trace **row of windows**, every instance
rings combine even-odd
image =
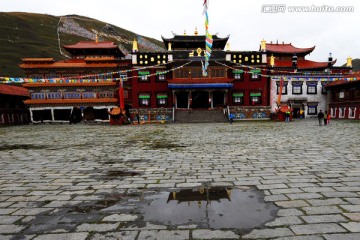
[[[303,94],[303,89],[302,85],[292,85],[292,94]],[[307,94],[317,94],[317,86],[315,85],[307,85]],[[288,93],[288,87],[287,85],[283,85],[282,91],[282,95],[287,95]],[[321,92],[322,94],[326,94],[326,89],[323,85]],[[277,94],[281,93],[280,92],[280,87],[281,86],[277,85]]]
[[[150,81],[150,77],[149,74],[151,73],[144,75],[140,75],[139,77],[139,81],[143,82],[147,82]],[[160,75],[156,75],[156,80],[159,81],[166,81],[166,75],[164,74],[158,74]]]
[[[257,93],[249,93],[250,104],[255,105],[261,104],[262,103],[261,98],[261,93],[259,92],[255,92]],[[242,93],[234,93],[232,97],[233,100],[233,104],[239,105],[244,104],[244,94]]]
[[[6,114],[7,118],[9,123],[14,123],[16,119],[16,122],[21,123],[26,122],[28,121],[28,117],[27,114]],[[3,124],[5,123],[5,114],[0,114],[0,123]]]
[[[360,90],[354,89],[356,90],[351,90],[338,92],[334,94],[335,101],[343,101],[356,100],[360,99]]]
[[[140,93],[138,97],[139,97],[139,106],[146,107],[150,106],[151,100],[151,95],[147,93]],[[157,106],[167,106],[168,104],[168,96],[167,94],[159,93],[160,94],[156,94],[156,102]]]
[[[202,68],[180,68],[182,69],[175,70],[174,74],[175,78],[204,78]],[[225,69],[221,68],[212,68],[214,69],[209,69],[209,75],[205,77],[207,78],[209,77],[216,78],[223,78],[227,77],[227,72]]]
[[[59,92],[50,92],[46,93],[42,92],[33,92],[35,93],[31,93],[31,99],[77,99],[84,98],[82,99],[89,98],[97,98],[97,93],[95,92],[63,92],[65,93]],[[112,98],[114,97],[114,93],[110,91],[108,92],[101,92],[98,94],[100,99],[101,98]]]
[[[233,75],[235,80],[240,81],[244,80],[244,74],[242,73],[234,73]],[[260,73],[256,72],[251,72],[251,80],[260,80]]]
[[[338,111],[338,117],[341,118],[345,118],[346,111],[346,107],[341,107],[337,108],[332,108],[330,109],[331,117],[334,117],[335,119],[337,111]],[[355,107],[349,107],[348,110],[348,118],[355,118],[357,112],[357,108]]]

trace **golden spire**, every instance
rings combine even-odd
[[[96,33],[95,39],[95,43],[98,43],[98,33]]]
[[[226,47],[225,51],[226,49],[226,51],[230,51],[230,44],[231,43],[227,42]]]
[[[186,30],[184,30],[184,36],[186,36]]]
[[[138,52],[138,43],[134,37],[132,52]]]
[[[170,41],[168,44],[168,51],[172,51],[172,47],[171,49],[172,45]]]
[[[270,64],[271,66],[275,66],[275,57],[272,55],[271,54],[270,60]]]
[[[352,67],[352,58],[349,56],[347,59],[346,67]]]
[[[196,26],[194,34],[196,36],[198,36],[198,30]]]
[[[266,40],[263,39],[261,42],[261,51],[265,51],[266,49]]]

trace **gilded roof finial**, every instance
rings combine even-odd
[[[196,26],[194,34],[196,36],[198,36],[198,30]]]
[[[261,51],[265,51],[266,49],[266,40],[263,39],[261,42]]]
[[[349,56],[347,59],[346,67],[352,67],[352,58]]]
[[[230,51],[230,44],[231,43],[227,42],[226,47],[226,51]]]
[[[184,36],[188,35],[186,34],[186,30],[184,30]]]
[[[132,52],[138,52],[138,43],[134,37]]]
[[[272,55],[271,54],[270,60],[270,64],[272,67],[275,66],[275,57]]]
[[[172,43],[170,41],[168,44],[168,51],[172,51]]]
[[[95,42],[96,43],[98,43],[98,33],[96,31]]]

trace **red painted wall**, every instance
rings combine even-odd
[[[238,106],[253,106],[250,101],[250,92],[255,91],[261,91],[262,95],[261,96],[261,104],[255,105],[258,106],[269,106],[270,104],[270,83],[268,77],[262,76],[259,77],[259,80],[252,80],[251,77],[251,73],[247,73],[250,69],[244,69],[244,72],[242,76],[242,80],[234,80],[233,83],[233,87],[231,90],[231,92],[243,91],[244,93],[244,104]],[[236,105],[237,104],[233,104],[232,94],[230,92],[229,100],[229,105]],[[262,70],[261,74],[267,75],[267,71],[266,70]]]
[[[150,106],[147,107],[150,108],[159,108],[156,103],[156,97],[157,93],[167,93],[168,95],[168,104],[165,106],[161,106],[164,107],[172,107],[172,91],[168,89],[168,85],[167,81],[157,81],[156,79],[156,75],[150,77],[149,81],[140,81],[138,77],[138,72],[133,70],[132,74],[133,78],[132,79],[132,91],[131,89],[132,95],[132,107],[135,108],[146,108],[143,106],[139,107],[139,93],[149,93],[150,95]],[[151,69],[149,74],[154,74],[156,73],[156,69]],[[167,79],[170,77],[168,73],[165,78]]]

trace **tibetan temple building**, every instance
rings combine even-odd
[[[29,91],[22,87],[15,86],[3,84],[0,84],[0,125],[19,124],[28,124],[30,120],[29,116],[29,112],[23,101],[29,98]]]
[[[25,104],[29,106],[32,122],[68,122],[71,114],[74,108],[79,108],[82,110],[85,120],[109,121],[108,111],[112,108],[119,106],[119,100],[117,92],[118,83],[112,80],[120,75],[113,74],[101,75],[97,73],[107,73],[130,68],[131,60],[123,60],[124,55],[120,50],[117,45],[112,42],[100,42],[96,40],[95,42],[80,42],[74,45],[68,45],[63,47],[72,55],[70,59],[56,62],[53,58],[24,58],[20,67],[25,70],[27,77],[43,79],[48,79],[45,81],[30,83],[26,83],[22,86],[30,90],[30,99],[25,101]],[[78,76],[83,76],[87,74],[87,78],[72,78]],[[54,78],[60,78],[60,81],[53,81]]]
[[[117,45],[111,42],[81,42],[63,47],[72,55],[70,59],[57,62],[51,58],[24,58],[20,67],[25,70],[27,77],[49,79],[40,83],[27,83],[23,85],[30,90],[31,98],[25,102],[30,108],[32,121],[67,121],[74,107],[82,109],[85,120],[109,121],[109,109],[120,106],[124,107],[128,116],[132,118],[139,117],[141,122],[170,121],[181,121],[182,112],[190,113],[198,111],[215,113],[225,118],[223,113],[230,114],[236,119],[268,119],[284,106],[292,108],[295,118],[301,108],[307,116],[316,115],[320,109],[326,110],[326,90],[325,85],[351,72],[351,63],[344,67],[334,67],[335,62],[331,56],[324,62],[317,62],[305,59],[316,47],[299,48],[283,43],[267,43],[263,40],[258,51],[230,51],[229,38],[213,35],[212,52],[206,77],[203,73],[205,49],[205,35],[198,35],[197,29],[193,35],[175,35],[171,38],[161,37],[167,51],[139,51],[137,41],[134,39],[131,59],[125,58]],[[282,92],[279,98],[279,87],[282,81]],[[52,78],[60,80],[52,82]],[[76,76],[82,76],[79,80]]]
[[[354,119],[359,120],[360,118],[360,72],[356,72],[350,75],[346,75],[343,79],[329,83],[326,87],[328,91],[327,98],[327,109],[330,109],[331,118],[340,119]]]
[[[318,62],[307,60],[306,56],[310,54],[316,47],[302,48],[295,47],[291,44],[279,43],[274,44],[263,41],[261,45],[261,50],[267,54],[268,60],[267,67],[270,71],[272,80],[271,85],[271,109],[273,113],[278,109],[291,109],[294,118],[300,118],[300,111],[303,112],[303,117],[312,116],[316,117],[320,109],[326,111],[326,90],[325,86],[330,82],[341,78],[345,74],[351,73],[352,68],[351,63],[344,67],[333,67],[337,60],[333,60],[330,52],[327,62]],[[280,100],[279,97],[280,83],[283,84]]]

